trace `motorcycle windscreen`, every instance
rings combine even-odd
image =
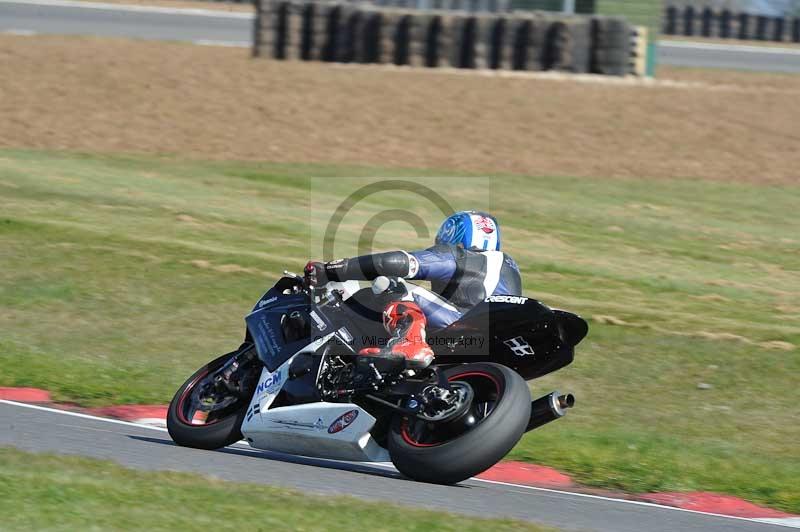
[[[251,313],[245,317],[248,332],[254,343],[260,359],[271,372],[275,370],[293,355],[328,331],[331,327],[325,317],[315,311],[304,296],[285,296]]]

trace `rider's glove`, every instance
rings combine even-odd
[[[324,263],[315,261],[309,261],[304,268],[305,279],[309,286],[325,285],[328,281],[327,275]]]

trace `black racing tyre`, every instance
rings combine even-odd
[[[396,65],[408,65],[410,62],[410,44],[411,30],[414,18],[410,15],[402,15],[396,22],[393,35],[393,54],[392,63]]]
[[[631,38],[630,27],[625,20],[617,18],[605,18],[600,17],[592,19],[591,28],[594,48],[605,49],[623,49],[628,47]]]
[[[625,76],[631,73],[630,65],[625,64],[625,65],[606,63],[599,64],[594,64],[592,72],[594,73],[606,75],[617,76]]]
[[[362,56],[359,58],[362,63],[379,63],[381,56],[381,33],[383,25],[383,17],[381,13],[373,13],[366,16],[362,33]]]
[[[631,41],[631,37],[629,34],[619,33],[621,34],[607,35],[600,37],[594,37],[593,45],[596,49],[619,50],[623,50],[629,47]]]
[[[209,450],[223,448],[242,439],[241,426],[247,410],[248,402],[242,401],[223,412],[221,416],[199,424],[193,423],[191,419],[187,419],[186,403],[195,387],[210,373],[220,368],[228,360],[239,351],[235,351],[219,357],[201,368],[186,381],[177,392],[170,403],[167,415],[167,429],[172,439],[177,445]]]
[[[525,432],[530,416],[531,395],[527,384],[519,374],[507,367],[492,363],[472,363],[449,368],[444,372],[450,382],[461,381],[469,383],[475,393],[473,403],[480,409],[486,404],[485,416],[465,432],[445,441],[436,441],[435,433],[421,438],[411,424],[423,422],[410,420],[402,416],[396,416],[389,431],[388,448],[392,461],[400,472],[413,480],[442,484],[455,484],[488,469],[502,459],[516,444]],[[493,398],[493,406],[488,407]]]
[[[631,53],[627,50],[596,50],[593,55],[594,61],[599,64],[610,65],[616,65],[627,64],[631,58]]]

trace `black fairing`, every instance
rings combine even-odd
[[[259,357],[270,372],[274,371],[290,357],[309,343],[309,337],[286,336],[284,332],[284,321],[293,313],[298,313],[304,316],[305,320],[310,323],[311,319],[310,314],[313,310],[304,294],[279,295],[276,300],[256,309],[245,318],[249,333],[255,344]],[[316,313],[317,317],[324,321],[320,314]]]
[[[542,376],[570,364],[574,357],[574,346],[584,338],[589,328],[582,318],[571,313],[559,310],[553,310],[533,299],[522,297],[524,303],[483,302],[472,309],[462,318],[445,329],[428,334],[428,341],[435,350],[437,364],[491,361],[511,367],[527,380]]]

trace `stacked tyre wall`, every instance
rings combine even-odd
[[[740,12],[734,12],[728,9],[717,9],[710,7],[699,7],[691,5],[678,7],[674,6],[668,6],[665,11],[663,33],[667,35],[677,35],[697,37],[706,37],[785,42],[800,42],[800,17],[771,17]]]
[[[256,3],[257,12],[253,53],[257,56],[281,59],[369,64],[374,63],[428,67],[449,67],[469,69],[501,69],[527,71],[554,70],[570,72],[621,75],[631,73],[632,41],[633,28],[622,18],[608,17],[557,16],[544,14],[485,14],[389,9],[360,5],[324,2],[264,1]]]

